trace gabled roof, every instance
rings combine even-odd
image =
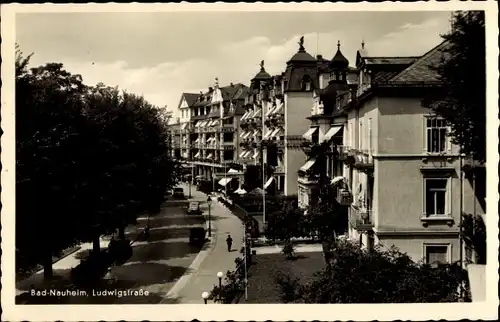
[[[439,75],[432,67],[440,63],[440,62],[443,57],[443,50],[450,47],[451,43],[449,41],[445,41],[440,44],[429,51],[411,65],[389,80],[392,82],[439,82]]]
[[[189,107],[191,107],[197,100],[199,96],[199,94],[193,93],[183,93],[183,97],[184,97]]]

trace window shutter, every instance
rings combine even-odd
[[[423,152],[424,154],[428,152],[427,149],[427,117],[425,116],[423,116],[422,121],[422,142]]]

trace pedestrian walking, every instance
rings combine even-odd
[[[228,251],[229,253],[231,250],[233,239],[231,237],[231,235],[228,235],[227,239],[226,240]]]

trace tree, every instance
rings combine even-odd
[[[79,148],[84,120],[82,115],[83,105],[81,100],[85,87],[80,76],[70,74],[63,69],[61,64],[52,63],[45,66],[28,70],[29,56],[24,58],[18,48],[16,60],[16,265],[19,271],[33,267],[38,264],[43,263],[45,277],[50,278],[52,274],[52,257],[64,249],[82,241],[82,229],[88,226],[88,217],[80,209],[74,198],[78,195],[78,182],[75,178],[83,164],[78,162]]]
[[[453,302],[458,301],[460,294],[460,287],[467,282],[467,275],[458,263],[442,265],[436,268],[426,264],[413,262],[407,255],[400,252],[395,248],[385,249],[378,248],[371,250],[365,250],[348,241],[338,241],[333,248],[334,255],[331,259],[331,264],[321,271],[315,273],[313,280],[307,284],[302,284],[294,277],[281,277],[277,282],[282,292],[282,296],[287,302],[308,303],[414,303]]]
[[[434,67],[438,74],[442,85],[439,90],[430,95],[423,100],[423,105],[430,108],[438,115],[442,116],[451,126],[451,135],[453,143],[459,145],[464,153],[473,155],[476,160],[484,163],[486,156],[486,130],[485,126],[486,110],[486,85],[485,20],[484,11],[454,12],[452,31],[441,36],[449,44],[443,50],[443,58],[438,65]]]
[[[288,240],[293,237],[297,237],[305,235],[304,227],[305,225],[303,211],[295,207],[291,202],[288,202],[283,205],[282,209],[274,212],[269,215],[267,223],[266,234],[267,238],[274,240]]]
[[[165,111],[151,105],[142,97],[124,92],[100,84],[94,87],[85,86],[80,75],[74,75],[64,70],[62,64],[53,63],[28,70],[29,57],[25,59],[18,49],[16,63],[16,118],[17,188],[16,240],[17,256],[16,263],[19,270],[27,269],[43,261],[46,278],[51,276],[52,256],[66,248],[81,242],[93,241],[95,253],[100,249],[99,236],[113,232],[118,228],[123,239],[125,226],[135,222],[138,215],[145,212],[158,212],[163,201],[165,191],[175,186],[180,177],[180,165],[172,159]]]
[[[486,256],[487,252],[486,239],[486,228],[482,216],[478,215],[466,214],[462,214],[462,221],[461,226],[462,237],[466,245],[475,251],[476,255],[476,264],[486,264]]]
[[[336,236],[341,233],[345,232],[347,216],[346,209],[340,206],[334,197],[335,193],[335,189],[331,184],[331,180],[326,173],[326,167],[328,156],[336,157],[337,150],[333,149],[330,142],[325,141],[321,143],[312,143],[307,142],[306,150],[310,158],[314,158],[316,162],[310,175],[316,177],[318,181],[319,192],[317,202],[310,204],[306,218],[308,229],[318,238],[322,245],[325,262],[329,264],[333,245],[336,241]]]

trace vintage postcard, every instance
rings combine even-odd
[[[10,321],[187,320],[356,320],[496,319],[497,315],[498,157],[498,11],[494,1],[406,3],[182,4],[1,5],[2,83],[1,101],[2,219],[2,319]]]

